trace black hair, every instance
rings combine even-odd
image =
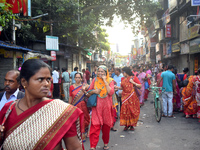
[[[200,75],[200,67],[198,70],[198,75]]]
[[[121,69],[123,70],[121,71],[123,71],[130,76],[133,76],[133,74],[130,68],[129,67],[125,67]]]
[[[189,68],[187,67],[183,69],[183,72],[187,73],[188,71],[189,73]]]
[[[139,67],[136,65],[131,66],[134,68],[135,68]]]
[[[82,80],[82,74],[79,72],[77,72],[76,74],[75,72],[74,79],[78,73],[81,77]]]
[[[62,69],[62,72],[65,72],[67,70],[64,66]]]
[[[75,66],[74,71],[77,71],[78,69],[78,67],[76,67]]]
[[[114,68],[118,71],[120,72],[118,73],[121,73],[121,69],[119,68]]]
[[[41,60],[35,59],[30,59],[26,61],[25,61],[22,66],[21,68],[20,77],[20,81],[23,78],[28,82],[30,78],[36,74],[41,68],[48,68],[50,72],[51,75],[51,70],[50,66]]]
[[[168,70],[174,69],[174,66],[170,64],[169,66],[168,64]]]
[[[176,76],[177,72],[177,68],[174,68],[173,71],[173,72]]]
[[[58,71],[58,67],[54,67],[54,70]]]

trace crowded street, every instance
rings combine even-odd
[[[116,122],[115,127],[119,130],[115,132],[111,131],[110,137],[110,141],[109,145],[111,150],[199,150],[200,144],[200,127],[197,119],[190,118],[186,119],[183,113],[175,113],[174,118],[170,118],[162,117],[162,118],[159,124],[155,118],[155,110],[152,102],[154,96],[150,93],[149,99],[141,109],[141,112],[137,127],[136,126],[135,131],[123,131],[123,127],[119,127],[119,121]],[[97,147],[97,150],[101,150],[104,141],[100,140]],[[84,143],[86,149],[89,149],[89,139]]]

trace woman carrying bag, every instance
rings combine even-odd
[[[99,139],[100,130],[102,130],[102,137],[104,144],[103,150],[104,149],[109,149],[108,145],[109,141],[110,130],[113,125],[112,110],[112,96],[114,93],[114,84],[109,76],[109,73],[107,67],[103,65],[101,65],[100,67],[99,65],[97,72],[97,76],[92,82],[89,89],[88,88],[88,93],[83,87],[83,90],[87,96],[89,96],[93,94],[98,94],[97,99],[96,107],[92,107],[91,127],[90,128],[90,148],[91,150],[95,150],[98,143]]]

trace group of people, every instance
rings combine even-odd
[[[124,131],[131,130],[135,130],[140,114],[140,109],[148,98],[149,89],[154,76],[158,86],[162,86],[164,90],[162,95],[163,103],[163,117],[173,117],[173,109],[175,111],[184,109],[186,117],[200,117],[200,69],[198,70],[197,75],[188,77],[186,73],[190,70],[186,67],[182,73],[177,73],[175,69],[171,64],[164,68],[155,69],[147,65],[142,65],[119,68],[112,67],[109,69],[106,65],[95,66],[95,70],[92,74],[93,79],[90,84],[90,72],[88,80],[86,71],[79,72],[78,67],[74,68],[74,72],[68,73],[64,67],[60,76],[56,69],[52,72],[50,67],[43,61],[35,59],[24,61],[20,71],[12,70],[6,74],[4,83],[5,87],[4,92],[0,93],[0,124],[1,141],[3,149],[62,149],[62,141],[64,141],[67,150],[79,150],[84,149],[83,143],[87,136],[89,137],[91,150],[95,150],[99,140],[100,131],[102,130],[102,137],[104,144],[103,149],[109,149],[110,130],[117,131],[114,127],[117,118],[119,118],[121,126],[124,126]],[[59,86],[55,85],[62,79],[65,98],[63,100],[57,99]],[[93,94],[97,94],[95,107],[87,107],[88,100]],[[73,82],[70,85],[70,76]]]

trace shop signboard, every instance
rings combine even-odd
[[[153,18],[154,22],[153,21],[155,29],[159,29],[160,27],[159,21],[157,16],[156,14]]]
[[[57,51],[59,51],[59,46],[58,37],[54,36],[46,36],[46,50]]]
[[[167,54],[171,54],[172,53],[171,46],[171,41],[167,42],[166,43],[166,48]]]
[[[191,0],[191,6],[200,6],[200,0]]]
[[[157,42],[156,38],[151,38],[150,41],[151,44],[150,47],[155,47],[156,46],[156,42]]]
[[[171,36],[171,24],[167,24],[165,28],[165,36],[166,38],[170,38]]]
[[[53,58],[52,61],[56,61],[56,52],[55,51],[51,51],[51,57]]]
[[[171,12],[177,5],[177,0],[168,0],[169,12]]]
[[[199,36],[198,31],[199,33],[199,26],[194,26],[188,29],[188,39],[191,39]]]
[[[4,57],[7,58],[13,58],[13,51],[5,51],[4,53]]]
[[[172,45],[172,52],[179,52],[180,50],[180,43],[178,42],[173,44]]]
[[[185,42],[180,44],[181,46],[181,54],[188,54],[189,52],[189,42]]]
[[[189,50],[190,48],[190,53],[196,53],[200,52],[200,38],[196,38],[198,39],[191,40],[190,43]]]
[[[22,53],[20,52],[16,52],[16,58],[23,58]]]

